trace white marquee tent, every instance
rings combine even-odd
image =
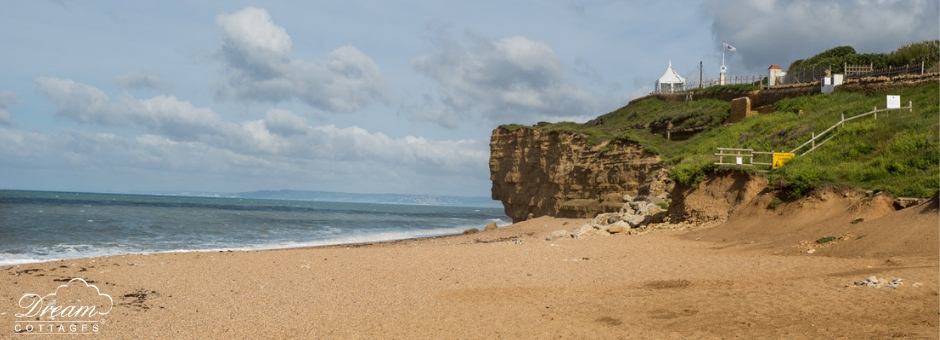
[[[656,92],[672,93],[672,92],[684,90],[685,80],[683,77],[679,76],[673,68],[669,60],[669,64],[665,74],[656,81]]]

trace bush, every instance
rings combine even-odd
[[[505,125],[501,125],[498,127],[512,132],[513,132],[521,128],[522,128],[526,127],[524,125],[516,124],[503,124]]]
[[[783,201],[776,197],[773,197],[773,198],[769,204],[768,204],[767,208],[772,209],[774,209],[782,203],[782,202]]]
[[[826,236],[821,238],[820,238],[815,241],[818,244],[823,244],[831,242],[837,239],[837,237],[833,236]]]

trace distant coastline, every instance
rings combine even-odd
[[[230,193],[202,191],[143,191],[121,192],[77,192],[75,193],[109,194],[192,197],[221,198],[237,198],[323,202],[354,203],[393,204],[411,205],[498,208],[503,207],[500,201],[494,200],[489,197],[475,196],[457,196],[435,195],[403,194],[386,193],[380,194],[352,193],[323,191],[291,190],[284,189],[282,190],[262,190],[246,192]],[[0,188],[0,191],[18,191],[55,192],[72,193],[72,191],[13,189],[12,189]]]

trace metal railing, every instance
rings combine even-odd
[[[874,69],[873,64],[867,65],[851,65],[845,64],[844,66],[846,79],[847,78],[874,77],[881,76],[893,77],[894,76],[910,74],[924,74],[926,65],[924,61],[914,62],[904,66],[889,66],[883,69]]]
[[[789,72],[777,80],[777,83],[782,85],[787,84],[810,83],[810,82],[819,81],[826,76],[826,71],[832,68],[830,66],[818,66],[813,68],[799,71]]]

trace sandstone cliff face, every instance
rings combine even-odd
[[[592,217],[601,212],[617,212],[624,204],[623,195],[649,195],[650,177],[663,177],[664,173],[660,172],[659,156],[646,151],[640,145],[630,142],[605,142],[588,147],[585,139],[577,135],[562,133],[548,133],[526,128],[511,131],[498,127],[493,133],[490,143],[491,154],[489,163],[492,183],[492,198],[502,201],[506,214],[516,222],[539,216],[572,217]]]

